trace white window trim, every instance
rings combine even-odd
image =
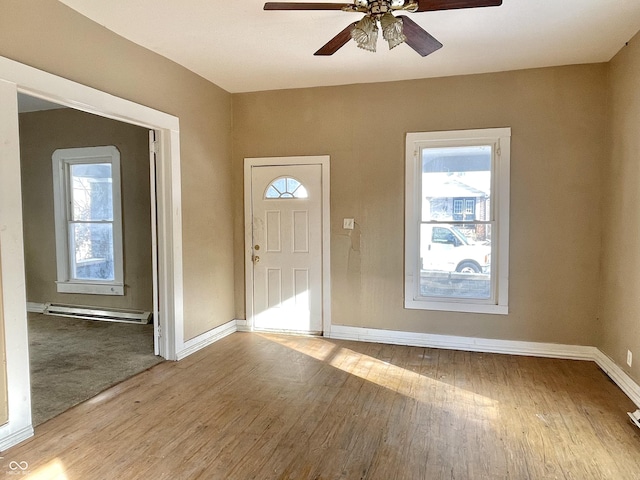
[[[120,154],[116,146],[101,146],[81,148],[59,149],[52,154],[56,249],[57,271],[57,292],[62,293],[72,293],[102,295],[124,295],[122,219],[121,196]],[[72,279],[70,267],[71,255],[69,238],[70,204],[69,165],[83,163],[110,163],[112,168],[113,226],[114,258],[114,281],[92,281]]]
[[[509,246],[510,150],[511,128],[495,128],[489,129],[454,131],[408,133],[406,139],[405,220],[405,308],[444,311],[495,314],[508,314]],[[426,299],[418,295],[419,287],[419,268],[418,235],[420,208],[418,194],[420,187],[421,164],[420,149],[434,147],[472,145],[476,144],[493,145],[491,204],[495,226],[492,232],[494,239],[492,243],[492,299],[488,301],[468,299]]]

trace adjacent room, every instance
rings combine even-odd
[[[221,478],[636,479],[640,470],[640,255],[636,246],[640,221],[640,6],[635,0],[527,0],[357,1],[353,3],[263,2],[252,0],[232,5],[196,0],[168,4],[154,1],[0,0],[0,315],[6,364],[0,384],[6,391],[0,414],[0,469],[41,478]],[[147,351],[159,363],[38,425],[34,418],[27,305],[53,303],[113,308],[102,296],[55,292],[61,280],[53,261],[39,258],[56,247],[37,248],[44,223],[26,190],[44,195],[35,167],[21,166],[21,154],[39,148],[40,140],[25,137],[27,123],[53,123],[46,162],[51,176],[52,149],[116,146],[123,158],[122,188],[136,176],[124,170],[124,146],[103,136],[81,144],[57,143],[72,115],[88,133],[100,135],[94,122],[133,132],[146,156],[131,194],[149,201],[149,130],[158,134],[151,150],[157,163],[157,213],[132,222],[157,228],[159,311],[156,336]],[[18,119],[17,94],[26,94],[76,109],[35,112]],[[150,243],[135,236],[125,217],[123,232],[135,237],[124,258],[147,262],[139,268],[149,272]],[[119,297],[125,310],[153,310],[149,294],[129,290]],[[149,285],[133,266],[123,269],[123,285]]]
[[[36,426],[78,403],[94,396],[104,389],[156,364],[163,359],[154,355],[152,239],[149,146],[149,133],[146,129],[82,112],[20,94],[19,99],[25,259],[25,274],[27,285],[30,366],[33,422]],[[127,272],[127,281],[120,295],[111,295],[112,284],[106,294],[93,288],[96,279],[116,280],[118,268]],[[88,149],[109,149],[118,155],[117,175],[103,156],[92,158]],[[57,204],[73,204],[73,215],[64,219]],[[74,265],[74,271],[68,276],[58,268],[66,264]],[[69,182],[57,175],[56,169],[69,174]],[[122,238],[120,251],[114,247],[116,235]],[[63,201],[58,203],[65,191],[73,192]],[[117,208],[112,205],[115,195],[119,196]],[[69,250],[72,262],[62,258]],[[63,241],[72,237],[71,246]]]

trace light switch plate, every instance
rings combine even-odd
[[[354,225],[355,223],[353,218],[344,218],[343,221],[343,229],[348,229],[352,230],[354,229]]]

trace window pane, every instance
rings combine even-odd
[[[276,180],[272,184],[277,191],[282,193],[286,191],[286,178],[280,178]]]
[[[70,164],[72,207],[72,220],[79,221],[113,221],[112,175],[111,164]]]
[[[465,205],[466,205],[465,209],[465,213],[473,215],[475,212],[476,201],[472,199],[467,199]]]
[[[71,250],[75,256],[72,258],[71,273],[72,278],[78,280],[96,280],[111,281],[115,280],[114,262],[113,224],[76,223],[71,225]]]
[[[294,192],[300,185],[300,183],[296,180],[292,178],[288,178],[286,179],[287,183],[287,191],[290,192]]]
[[[422,223],[420,227],[420,296],[433,297],[487,299],[491,298],[491,230],[489,224],[436,224]]]
[[[492,154],[490,146],[472,146],[468,147],[422,148],[421,208],[422,212],[422,221],[486,221],[491,220],[489,207],[491,191],[491,162]]]
[[[306,189],[300,182],[293,178],[289,177],[282,177],[273,181],[267,189],[265,195],[265,199],[275,199],[308,198],[308,194]]]

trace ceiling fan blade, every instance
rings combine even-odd
[[[439,41],[432,36],[416,23],[406,16],[402,15],[398,15],[397,18],[400,18],[403,22],[403,32],[406,37],[405,43],[415,50],[419,54],[424,57],[434,52],[443,46]]]
[[[289,2],[267,2],[264,6],[264,10],[342,10],[343,8],[353,6],[349,3],[311,3]]]
[[[315,51],[314,55],[319,56],[327,56],[332,55],[338,50],[351,40],[351,30],[356,26],[356,22],[349,25],[334,37],[316,52]]]
[[[498,6],[502,5],[502,0],[418,0],[418,5],[417,12],[455,9],[472,8],[483,7]]]

